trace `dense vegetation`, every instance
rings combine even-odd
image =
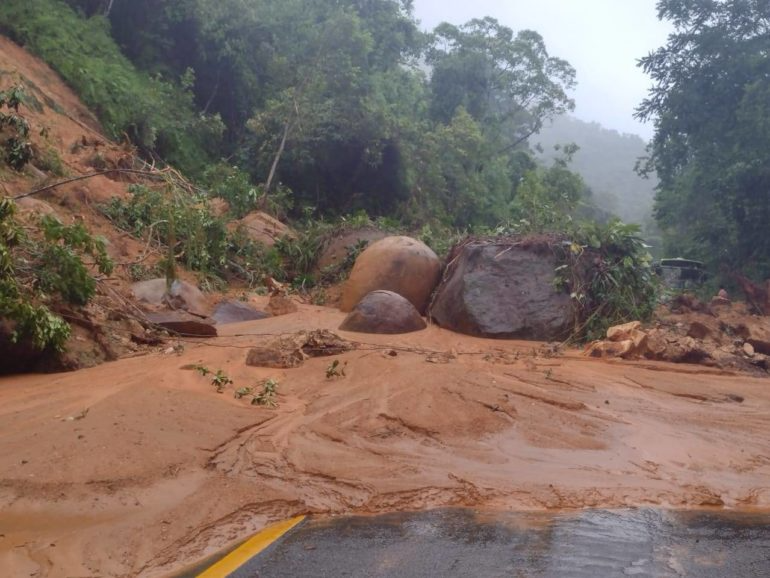
[[[201,115],[194,108],[191,94],[184,89],[192,82],[192,73],[171,80],[138,72],[121,52],[110,35],[109,24],[102,18],[82,19],[63,2],[48,0],[21,0],[0,2],[0,30],[39,55],[61,74],[99,118],[110,136],[119,139],[125,135],[148,156],[154,155],[178,166],[194,175],[217,155],[209,147],[218,141],[222,130],[221,123],[216,117]]]
[[[28,234],[16,215],[16,206],[13,200],[0,198],[0,320],[10,324],[11,340],[28,339],[38,349],[61,350],[70,334],[69,324],[51,310],[51,303],[67,303],[75,305],[85,305],[95,293],[96,283],[90,272],[86,262],[102,273],[110,273],[113,265],[106,253],[104,241],[91,236],[82,224],[64,225],[52,216],[44,216],[39,221],[39,230],[36,236]]]
[[[547,120],[573,108],[568,93],[576,74],[566,61],[550,56],[539,34],[531,31],[515,32],[492,19],[474,20],[463,26],[441,25],[431,35],[419,31],[407,0],[145,0],[104,2],[92,0],[5,0],[0,7],[0,29],[45,58],[80,93],[114,135],[126,134],[147,154],[173,163],[195,178],[207,174],[212,186],[223,173],[251,196],[239,204],[245,210],[270,203],[296,217],[311,208],[317,215],[342,215],[364,209],[369,215],[394,217],[411,227],[430,222],[453,227],[491,226],[520,217],[515,199],[522,183],[553,196],[549,181],[532,157],[526,142]],[[228,159],[218,166],[210,161]]]
[[[770,3],[762,0],[723,0],[719,1],[659,0],[658,5],[659,16],[670,21],[676,29],[667,44],[642,60],[641,64],[656,84],[637,112],[641,118],[654,120],[656,129],[648,168],[656,170],[660,180],[656,202],[656,216],[665,236],[669,252],[703,260],[724,279],[740,269],[758,279],[770,278],[770,238],[766,231],[770,216],[770,43]]]
[[[739,268],[756,277],[770,277],[770,242],[764,232],[770,208],[770,6],[761,0],[659,0],[659,15],[677,28],[668,44],[640,61],[656,84],[637,115],[655,121],[656,135],[640,170],[658,178],[647,183],[628,175],[644,144],[639,139],[565,119],[576,74],[567,61],[551,56],[536,31],[514,31],[489,17],[458,25],[442,24],[428,34],[418,29],[409,0],[8,0],[0,4],[0,30],[29,47],[56,68],[98,115],[113,137],[127,136],[148,159],[180,167],[196,186],[135,187],[133,199],[104,209],[117,224],[170,249],[168,254],[213,281],[262,271],[307,288],[315,282],[313,264],[323,234],[335,223],[386,221],[390,227],[416,233],[441,251],[461,232],[495,233],[567,232],[579,247],[599,250],[601,275],[580,281],[591,293],[575,292],[586,308],[587,334],[602,330],[593,320],[649,316],[653,302],[646,251],[635,230],[612,220],[613,212],[640,224],[648,241],[657,228],[646,218],[652,185],[657,184],[654,216],[664,235],[666,254],[702,259],[724,278]],[[213,217],[207,203],[214,196],[228,200],[232,219],[260,208],[299,224],[300,233],[267,251],[226,228],[223,217]],[[24,162],[24,127],[6,124],[4,136],[16,130],[17,141],[5,140],[5,163]],[[604,224],[583,226],[581,219]],[[529,148],[542,142],[543,152]]]

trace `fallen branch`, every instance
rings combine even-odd
[[[167,175],[166,169],[159,171],[151,171],[136,169],[130,169],[116,168],[86,174],[73,177],[42,187],[29,192],[12,197],[13,200],[29,197],[41,193],[51,190],[63,185],[100,176],[116,173],[137,174],[150,178],[165,179]]]

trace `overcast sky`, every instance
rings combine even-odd
[[[657,19],[654,0],[414,0],[415,15],[425,29],[431,29],[442,21],[460,24],[474,18],[492,16],[513,30],[532,29],[541,34],[551,55],[566,59],[576,69],[578,86],[574,94],[576,105],[575,115],[583,120],[599,122],[606,127],[650,138],[653,130],[651,125],[638,123],[632,116],[635,108],[645,95],[650,83],[649,79],[636,65],[636,60],[665,43],[670,27]]]

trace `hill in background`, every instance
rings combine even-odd
[[[559,155],[553,146],[574,143],[580,147],[571,164],[571,168],[580,174],[593,192],[593,200],[598,207],[619,216],[623,221],[641,224],[647,233],[652,225],[652,210],[657,179],[653,177],[646,179],[640,177],[633,171],[637,159],[645,155],[646,143],[641,137],[608,129],[595,122],[589,123],[570,116],[562,116],[530,139],[533,149],[540,145],[542,152],[538,153],[542,160],[549,161]]]

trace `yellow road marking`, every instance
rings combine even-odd
[[[305,516],[299,516],[267,527],[249,539],[245,543],[203,572],[196,578],[224,578],[235,571],[305,519]]]

